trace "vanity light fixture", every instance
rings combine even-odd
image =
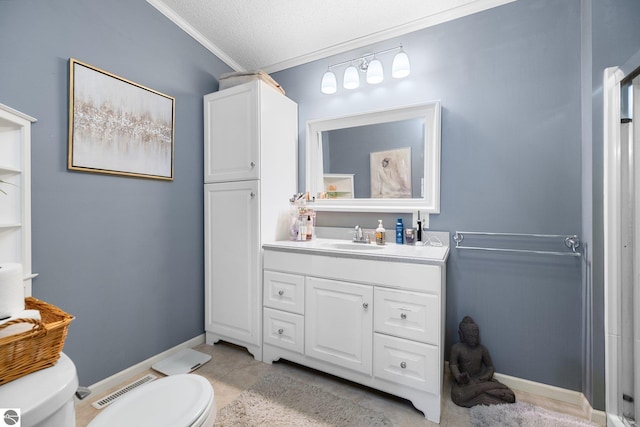
[[[408,56],[401,47],[400,52],[395,56],[392,65],[392,76],[395,78],[404,78],[410,74],[410,65]]]
[[[322,77],[321,92],[327,94],[334,94],[337,90],[337,79],[335,74],[331,69],[349,64],[344,73],[343,78],[343,88],[351,90],[360,87],[360,77],[358,71],[366,73],[366,80],[368,84],[380,84],[384,79],[384,71],[382,63],[377,56],[395,51],[399,51],[395,56],[393,60],[391,73],[394,78],[404,78],[410,74],[410,65],[408,56],[401,45],[396,47],[381,51],[363,55],[363,56],[328,66],[327,70]]]
[[[329,69],[323,76],[321,85],[321,89],[322,93],[329,94],[336,93],[337,89],[337,82],[335,74]]]
[[[357,68],[353,65],[351,65],[345,70],[343,82],[343,87],[350,90],[358,88],[360,84],[359,76]]]
[[[367,83],[372,84],[377,84],[382,82],[384,78],[384,73],[381,61],[375,57],[372,61],[368,63],[366,74],[366,79]]]

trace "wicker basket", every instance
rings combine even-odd
[[[60,356],[67,333],[68,326],[74,317],[55,306],[32,297],[26,297],[25,302],[25,309],[40,310],[41,321],[32,319],[16,319],[0,325],[0,330],[14,324],[23,323],[29,323],[33,325],[31,329],[11,336],[0,338],[0,385],[4,384],[28,374],[54,365]]]

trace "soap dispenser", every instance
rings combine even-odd
[[[382,224],[382,220],[378,220],[379,222],[378,226],[375,231],[376,240],[376,244],[380,245],[384,245],[386,241],[386,235],[385,237],[386,231]]]

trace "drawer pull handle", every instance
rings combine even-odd
[[[362,304],[363,308],[366,309],[368,308],[368,302],[367,304],[366,302]]]
[[[407,364],[406,366],[406,362],[402,361],[404,362],[401,362],[400,366],[402,367],[400,368],[404,368],[402,369],[406,368]]]
[[[402,318],[400,319],[404,319],[403,320],[407,318],[407,317],[406,313],[401,313],[400,317]]]
[[[278,329],[278,334],[281,335],[284,333],[284,329],[283,328],[279,328],[281,329]]]
[[[278,293],[279,296],[282,296],[284,294],[284,290],[279,290]]]

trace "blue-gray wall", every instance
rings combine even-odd
[[[442,100],[442,210],[431,218],[431,229],[581,234],[592,251],[588,265],[573,259],[462,253],[453,249],[448,265],[446,349],[456,340],[456,325],[466,313],[475,317],[499,372],[585,392],[596,409],[604,408],[604,326],[602,242],[602,69],[623,63],[640,48],[640,3],[636,0],[523,0],[379,44],[273,74],[300,106],[300,189],[304,188],[304,125],[307,120],[434,100]],[[91,384],[203,332],[202,95],[217,90],[217,76],[230,69],[143,0],[55,0],[1,0],[0,5],[0,102],[36,117],[32,143],[33,267],[40,276],[34,280],[33,295],[57,305],[75,315],[64,350],[77,362],[81,384]],[[68,58],[73,57],[176,98],[175,181],[165,182],[66,171],[67,139]],[[411,57],[413,71],[410,77],[331,96],[321,94],[318,87],[326,66],[371,51],[392,47],[401,42]],[[375,228],[377,215],[321,214],[321,222],[351,225],[362,216]],[[385,224],[391,229],[395,215],[386,215]]]
[[[442,155],[441,214],[431,216],[431,229],[452,232],[457,230],[586,235],[584,246],[602,246],[602,158],[601,126],[602,118],[601,79],[603,67],[621,63],[640,47],[639,29],[628,30],[621,48],[615,34],[640,19],[640,3],[629,0],[594,1],[593,10],[590,0],[543,0],[534,2],[519,1],[378,44],[276,73],[274,77],[300,105],[300,189],[304,189],[304,124],[309,120],[434,100],[442,101]],[[453,249],[447,267],[446,353],[457,338],[457,323],[468,313],[479,323],[484,343],[489,348],[498,372],[586,393],[595,409],[604,409],[604,375],[603,288],[601,276],[586,284],[591,275],[591,260],[538,256],[468,253]],[[326,66],[369,52],[388,48],[402,43],[411,58],[412,74],[404,80],[387,79],[381,84],[324,96],[318,88]],[[318,214],[318,224],[349,225],[365,222],[356,214]],[[581,167],[585,135],[594,138],[594,160]],[[602,249],[593,251],[594,275],[602,275]],[[583,132],[583,123],[593,121],[593,131]],[[593,69],[585,73],[585,57],[589,67],[593,53]],[[391,215],[384,218],[389,227],[393,220]],[[375,227],[374,216],[365,217]]]
[[[78,369],[81,384],[92,384],[134,364],[203,333],[204,326],[203,289],[203,95],[218,89],[217,76],[230,70],[222,62],[143,0],[10,0],[0,2],[0,102],[37,118],[32,134],[32,194],[33,270],[40,275],[33,281],[33,296],[59,306],[77,317],[70,326],[64,351],[73,359]],[[71,57],[174,97],[175,97],[175,179],[171,182],[120,177],[67,171],[68,61]]]

